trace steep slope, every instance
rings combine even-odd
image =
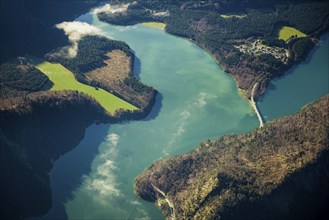
[[[1,63],[8,60],[13,57],[19,56],[23,56],[28,53],[36,56],[40,56],[54,48],[67,44],[67,40],[62,31],[55,28],[55,24],[68,20],[72,20],[83,13],[88,11],[92,7],[97,5],[97,1],[83,0],[79,1],[47,0],[43,1],[33,0],[17,0],[13,1],[9,0],[0,1],[0,31],[1,35],[0,40],[0,59]]]
[[[329,94],[314,103],[305,107],[295,115],[282,118],[269,123],[264,127],[248,133],[239,135],[226,135],[215,141],[207,141],[201,144],[196,150],[184,155],[172,157],[157,162],[135,179],[135,188],[138,195],[147,200],[153,201],[158,200],[160,207],[167,216],[173,215],[178,219],[276,219],[280,218],[289,219],[313,219],[323,215],[328,205],[329,197],[329,150]],[[163,201],[164,195],[166,200],[173,204],[174,208],[169,208],[167,202]]]
[[[0,190],[1,207],[0,212],[1,219],[22,219],[28,217],[44,214],[51,206],[51,191],[50,186],[49,173],[55,160],[60,156],[75,147],[83,137],[87,126],[88,126],[96,120],[103,120],[105,116],[102,108],[97,103],[86,96],[75,92],[41,92],[28,95],[23,98],[19,98],[7,100],[1,100],[0,115],[0,177],[1,181]]]
[[[33,67],[24,66],[30,75],[26,77],[26,72],[18,71],[21,66],[14,63],[9,63],[9,70],[4,72],[1,67],[0,79],[4,79],[0,92],[0,201],[1,205],[0,214],[0,219],[22,219],[33,216],[38,216],[46,213],[51,206],[51,193],[49,175],[54,160],[75,147],[83,137],[87,127],[94,122],[107,122],[114,123],[124,120],[144,118],[149,112],[154,104],[156,91],[150,88],[150,93],[143,109],[135,112],[120,109],[112,116],[106,115],[105,110],[97,102],[87,95],[73,91],[41,91],[48,89],[52,86],[48,79],[44,79],[43,75]],[[149,88],[136,79],[136,84]],[[131,95],[127,91],[127,96]]]
[[[66,35],[54,25],[63,21],[72,20],[97,4],[97,0],[68,1],[56,0],[48,1],[26,0],[8,1],[10,0],[0,1],[0,21],[1,25],[0,48],[0,160],[0,219],[21,219],[45,214],[51,206],[52,201],[49,174],[55,160],[63,154],[74,148],[84,136],[86,127],[95,122],[108,122],[113,123],[124,120],[143,118],[150,112],[155,101],[156,90],[143,84],[133,75],[132,70],[134,55],[127,44],[98,37],[86,37],[80,41],[76,59],[71,59],[65,64],[77,71],[75,77],[99,90],[101,80],[97,81],[90,77],[85,77],[84,73],[103,67],[113,68],[117,70],[121,68],[121,63],[112,63],[110,67],[104,61],[110,58],[104,55],[115,49],[120,49],[127,54],[126,60],[131,64],[124,82],[126,87],[130,89],[123,94],[116,88],[105,88],[110,92],[120,95],[129,101],[134,100],[142,110],[137,112],[118,110],[114,116],[105,115],[104,110],[97,102],[86,95],[73,91],[64,91],[58,92],[48,91],[53,85],[46,75],[35,68],[34,63],[46,53],[69,44]],[[107,75],[112,74],[106,71]]]

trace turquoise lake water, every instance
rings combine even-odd
[[[78,20],[87,21],[103,30],[107,36],[113,39],[125,41],[134,51],[138,59],[135,63],[135,71],[142,82],[155,88],[159,91],[156,105],[150,115],[145,120],[124,122],[119,124],[109,125],[93,125],[88,128],[82,141],[75,149],[61,157],[56,163],[51,174],[54,206],[43,219],[59,218],[78,219],[132,219],[136,218],[165,219],[153,203],[146,202],[140,199],[134,194],[133,183],[135,177],[155,161],[169,156],[188,152],[192,150],[201,142],[206,139],[214,139],[224,134],[231,133],[240,133],[252,130],[258,127],[257,118],[248,103],[238,93],[235,81],[221,69],[210,55],[188,40],[169,35],[162,30],[138,25],[126,27],[114,26],[100,22],[95,16],[85,15]],[[259,101],[260,108],[267,120],[282,114],[291,114],[303,105],[299,103],[291,107],[283,103],[280,95],[286,97],[286,93],[277,94],[284,86],[286,78],[297,75],[306,68],[312,65],[317,56],[322,57],[324,45],[328,45],[328,38],[322,40],[320,47],[314,51],[313,57],[306,64],[294,69],[287,77],[274,81],[276,90],[271,90]],[[315,99],[323,93],[313,93],[313,89],[309,89],[310,99]],[[305,82],[312,83],[315,77],[314,73],[306,77]],[[292,92],[298,86],[294,86],[288,90],[296,95],[291,98],[297,100],[299,93]],[[280,105],[280,113],[271,105]],[[326,64],[328,74],[328,61],[323,61],[322,66]],[[272,96],[277,97],[274,102]],[[324,92],[328,92],[328,86]]]

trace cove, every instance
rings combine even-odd
[[[329,68],[328,64],[329,56],[329,35],[328,33],[323,36],[304,62],[294,67],[286,73],[283,77],[272,80],[269,85],[264,95],[259,99],[258,106],[266,121],[269,121],[281,116],[293,114],[305,105],[325,95],[329,92]]]
[[[159,159],[169,156],[188,152],[192,150],[201,142],[207,139],[214,139],[228,133],[242,133],[258,127],[258,121],[248,102],[239,95],[235,81],[220,68],[211,56],[190,41],[167,34],[162,30],[139,25],[124,27],[110,25],[99,21],[95,15],[88,14],[77,19],[86,21],[100,28],[112,39],[125,41],[134,51],[136,56],[134,71],[143,83],[155,87],[159,92],[156,103],[151,113],[146,119],[139,121],[129,121],[111,125],[94,125],[87,129],[81,144],[55,162],[51,176],[54,205],[50,212],[41,219],[59,218],[78,219],[131,219],[136,218],[165,219],[155,204],[141,200],[134,194],[133,183],[135,177],[154,162]],[[83,160],[78,158],[88,158]]]

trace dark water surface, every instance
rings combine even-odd
[[[260,98],[258,105],[266,121],[272,120],[281,116],[293,114],[306,104],[314,100],[323,96],[329,92],[329,68],[328,64],[329,58],[329,34],[322,37],[320,42],[313,50],[305,62],[302,63],[288,71],[283,77],[272,80],[264,96]]]

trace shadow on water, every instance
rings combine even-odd
[[[64,203],[73,197],[73,193],[78,186],[82,183],[83,179],[82,180],[83,175],[87,174],[91,172],[91,165],[94,158],[98,152],[98,147],[103,141],[109,129],[109,125],[103,124],[98,125],[94,124],[89,127],[86,130],[84,139],[80,142],[78,146],[71,151],[62,156],[55,162],[54,167],[50,174],[51,178],[52,200],[53,204],[49,212],[45,215],[41,217],[37,218],[31,218],[28,220],[55,219],[68,219],[68,217],[65,210]]]
[[[83,176],[91,172],[91,165],[94,158],[98,152],[98,147],[104,140],[110,127],[108,124],[102,124],[98,125],[94,124],[86,129],[85,136],[76,148],[62,156],[55,162],[54,167],[50,174],[51,178],[52,202],[52,206],[49,212],[44,216],[36,218],[29,218],[29,220],[37,220],[60,219],[68,219],[64,205],[68,200],[73,199],[74,193],[83,181]],[[157,117],[162,106],[163,95],[158,92],[155,103],[149,115],[143,120],[146,121],[152,120]]]
[[[133,72],[134,74],[137,79],[140,80],[141,68],[141,62],[140,60],[136,55],[134,59]]]
[[[156,102],[155,100],[154,106],[153,106],[151,111],[143,121],[149,121],[155,119],[159,114],[162,107],[162,104],[163,96],[159,91],[156,97]]]
[[[87,13],[83,15],[82,15],[75,20],[77,20],[83,22],[85,22],[89,24],[92,24],[93,20],[93,14],[91,13]]]
[[[110,126],[107,124],[101,124],[99,125],[93,124],[86,129],[84,138],[81,141],[73,150],[63,155],[54,163],[54,167],[50,174],[52,195],[52,207],[46,215],[35,218],[28,218],[28,220],[38,220],[61,219],[68,219],[64,205],[68,200],[73,199],[74,193],[83,182],[83,176],[89,174],[91,171],[91,165],[95,156],[98,154],[98,148],[106,137]],[[158,93],[153,107],[151,111],[144,121],[154,120],[158,115],[162,106],[162,101],[163,97],[161,93]],[[129,121],[120,123],[130,123]]]
[[[277,87],[274,83],[270,82],[266,89],[268,91],[266,92],[274,91],[278,88]]]
[[[162,106],[163,95],[159,92],[158,91],[156,98],[156,100],[153,106],[151,111],[144,120],[145,121],[153,120],[154,119],[159,115],[160,111],[160,110]],[[141,68],[141,60],[136,56],[135,55],[134,61],[133,72],[135,77],[139,80],[140,80]]]

